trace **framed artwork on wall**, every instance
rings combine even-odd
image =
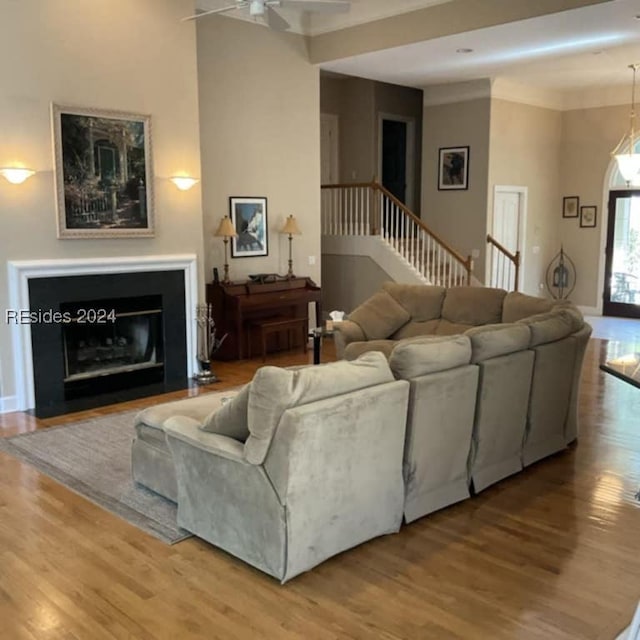
[[[438,175],[438,190],[464,190],[468,189],[469,166],[469,146],[441,148],[439,150]]]
[[[563,218],[578,218],[579,214],[579,196],[569,196],[563,198],[563,210],[562,214]]]
[[[238,235],[231,240],[231,256],[235,258],[245,257],[268,256],[268,250],[267,197],[230,197],[230,218]]]
[[[581,206],[580,209],[580,227],[589,228],[596,228],[597,212],[597,206]]]
[[[150,116],[113,111],[60,106],[53,104],[52,110],[58,238],[86,238],[149,237],[154,236],[153,207],[153,184]]]

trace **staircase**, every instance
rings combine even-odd
[[[405,269],[408,277],[395,279],[402,281],[413,281],[447,287],[472,284],[472,274],[473,264],[471,256],[463,257],[432,231],[402,203],[378,182],[326,185],[321,186],[321,228],[323,240],[331,238],[338,245],[341,239],[350,239],[353,246],[366,244],[376,261],[386,260],[386,264],[381,265],[392,277],[395,267],[390,261],[391,257]]]

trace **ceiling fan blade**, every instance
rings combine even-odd
[[[244,7],[246,5],[246,1],[242,3],[238,3],[224,7],[210,10],[200,11],[194,15],[188,16],[180,20],[182,21],[189,21],[197,19],[208,15],[220,13]]]
[[[269,6],[266,6],[266,21],[269,27],[276,31],[285,31],[290,28],[290,24],[279,14]]]
[[[350,2],[347,0],[311,0],[307,1],[303,0],[280,0],[280,5],[284,8],[291,8],[305,11],[335,13],[349,12],[350,8]]]

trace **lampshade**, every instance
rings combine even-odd
[[[237,233],[235,229],[233,224],[228,216],[224,216],[220,222],[219,226],[214,235],[216,237],[222,237],[226,238],[237,237]]]
[[[35,171],[26,168],[12,167],[6,167],[0,169],[0,173],[6,180],[12,184],[21,184],[30,177],[34,175]]]
[[[631,100],[630,123],[629,129],[612,152],[617,162],[619,171],[628,185],[640,177],[640,154],[634,152],[635,140],[635,94],[636,72],[640,65],[638,64],[629,65],[633,72]]]
[[[184,191],[191,189],[199,180],[195,178],[186,176],[174,176],[169,179],[176,185],[179,190]]]
[[[289,215],[286,219],[285,223],[282,229],[281,228],[281,233],[286,234],[297,235],[301,235],[301,232],[298,226],[296,218],[292,215]]]

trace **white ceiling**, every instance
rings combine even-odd
[[[321,64],[322,69],[342,74],[417,87],[460,82],[482,78],[497,78],[543,91],[572,92],[600,88],[630,86],[631,72],[627,65],[640,61],[640,18],[640,0],[615,0],[588,7],[430,40],[400,47],[363,54],[344,59]],[[339,29],[446,2],[451,0],[352,0],[351,12],[343,14],[320,14],[278,9],[296,31],[312,35]],[[203,9],[229,6],[234,0],[196,0],[196,7]],[[247,20],[246,11],[233,11],[223,14]],[[466,54],[455,52],[465,48],[474,50]]]
[[[278,8],[277,10],[291,25],[291,31],[311,36],[350,27],[439,4],[443,4],[452,0],[351,0],[351,7],[348,13],[329,14],[302,12],[295,10]],[[204,10],[220,8],[233,5],[235,0],[196,0],[196,8]],[[225,12],[226,16],[247,20],[254,21],[248,14],[248,10]]]
[[[632,74],[627,65],[640,61],[640,18],[640,0],[618,0],[611,2],[436,39],[322,64],[322,69],[388,82],[419,87],[484,78],[503,78],[543,89],[562,90],[630,84]],[[474,49],[471,53],[456,53],[461,48]]]

